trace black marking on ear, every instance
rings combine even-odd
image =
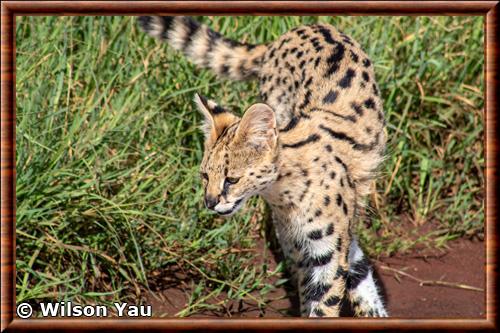
[[[211,113],[215,115],[220,114],[227,112],[225,109],[218,105],[216,105],[212,110],[211,108]]]

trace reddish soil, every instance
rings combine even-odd
[[[373,262],[386,294],[386,302],[391,317],[415,318],[485,318],[485,244],[481,242],[474,242],[461,240],[449,243],[449,249],[435,253],[423,255],[417,251],[410,255],[392,257]],[[268,295],[267,299],[277,299],[269,303],[264,312],[260,312],[255,304],[243,302],[227,304],[225,311],[205,312],[193,317],[271,317],[298,316],[298,303],[291,287],[277,289]],[[146,302],[152,305],[155,316],[173,316],[185,307],[190,294],[189,290],[181,290],[177,288],[169,288],[148,296]],[[258,255],[256,260],[266,260],[271,270],[275,268],[277,262],[273,257],[268,255],[266,259]],[[464,289],[464,285],[472,286],[484,290],[478,291]],[[427,281],[433,285],[422,285],[414,278]],[[218,299],[210,300],[214,304],[224,300],[222,294]],[[444,284],[453,283],[452,287],[439,284]]]

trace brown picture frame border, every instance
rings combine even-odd
[[[499,152],[497,135],[497,97],[499,93],[498,78],[498,1],[317,1],[138,1],[134,2],[122,1],[3,1],[1,7],[1,206],[1,330],[16,331],[36,330],[40,331],[139,330],[157,331],[164,330],[298,330],[405,330],[423,329],[442,330],[481,330],[494,331],[498,329],[496,288],[497,272],[497,215],[496,200],[498,173],[497,158]],[[272,319],[266,318],[242,319],[175,318],[123,319],[22,319],[14,317],[15,305],[15,181],[16,177],[15,156],[15,17],[25,15],[136,15],[152,13],[170,15],[208,14],[213,15],[329,15],[337,14],[348,15],[457,15],[480,16],[485,17],[484,38],[485,62],[485,147],[486,167],[485,206],[486,222],[485,229],[486,253],[486,319],[410,319],[398,318],[376,319],[328,318],[313,319],[297,318]]]

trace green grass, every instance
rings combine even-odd
[[[139,301],[156,279],[180,268],[187,276],[176,285],[190,290],[190,304],[177,315],[185,316],[207,309],[220,310],[224,303],[210,301],[223,292],[228,300],[255,299],[263,306],[267,292],[273,288],[270,277],[281,277],[281,268],[271,270],[254,262],[256,239],[262,236],[261,223],[265,205],[259,200],[253,200],[241,213],[230,219],[219,218],[203,208],[198,166],[202,156],[202,135],[198,128],[201,119],[192,102],[193,93],[198,92],[216,99],[238,111],[256,101],[257,90],[255,82],[235,83],[218,79],[210,72],[195,69],[184,57],[143,34],[132,17],[23,17],[16,20],[17,184],[17,301],[68,300],[83,302]],[[374,194],[369,199],[368,218],[360,224],[361,239],[370,255],[388,255],[421,246],[445,246],[448,240],[461,237],[482,236],[484,229],[483,64],[483,17],[248,17],[232,18],[216,17],[204,20],[227,36],[255,43],[268,42],[301,23],[330,22],[361,43],[373,60],[387,115],[389,138],[387,156]]]

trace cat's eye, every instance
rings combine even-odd
[[[227,177],[225,180],[226,183],[230,185],[233,185],[237,183],[240,179],[241,178]]]
[[[203,179],[208,181],[208,174],[204,172],[203,173],[202,171],[201,176]]]

